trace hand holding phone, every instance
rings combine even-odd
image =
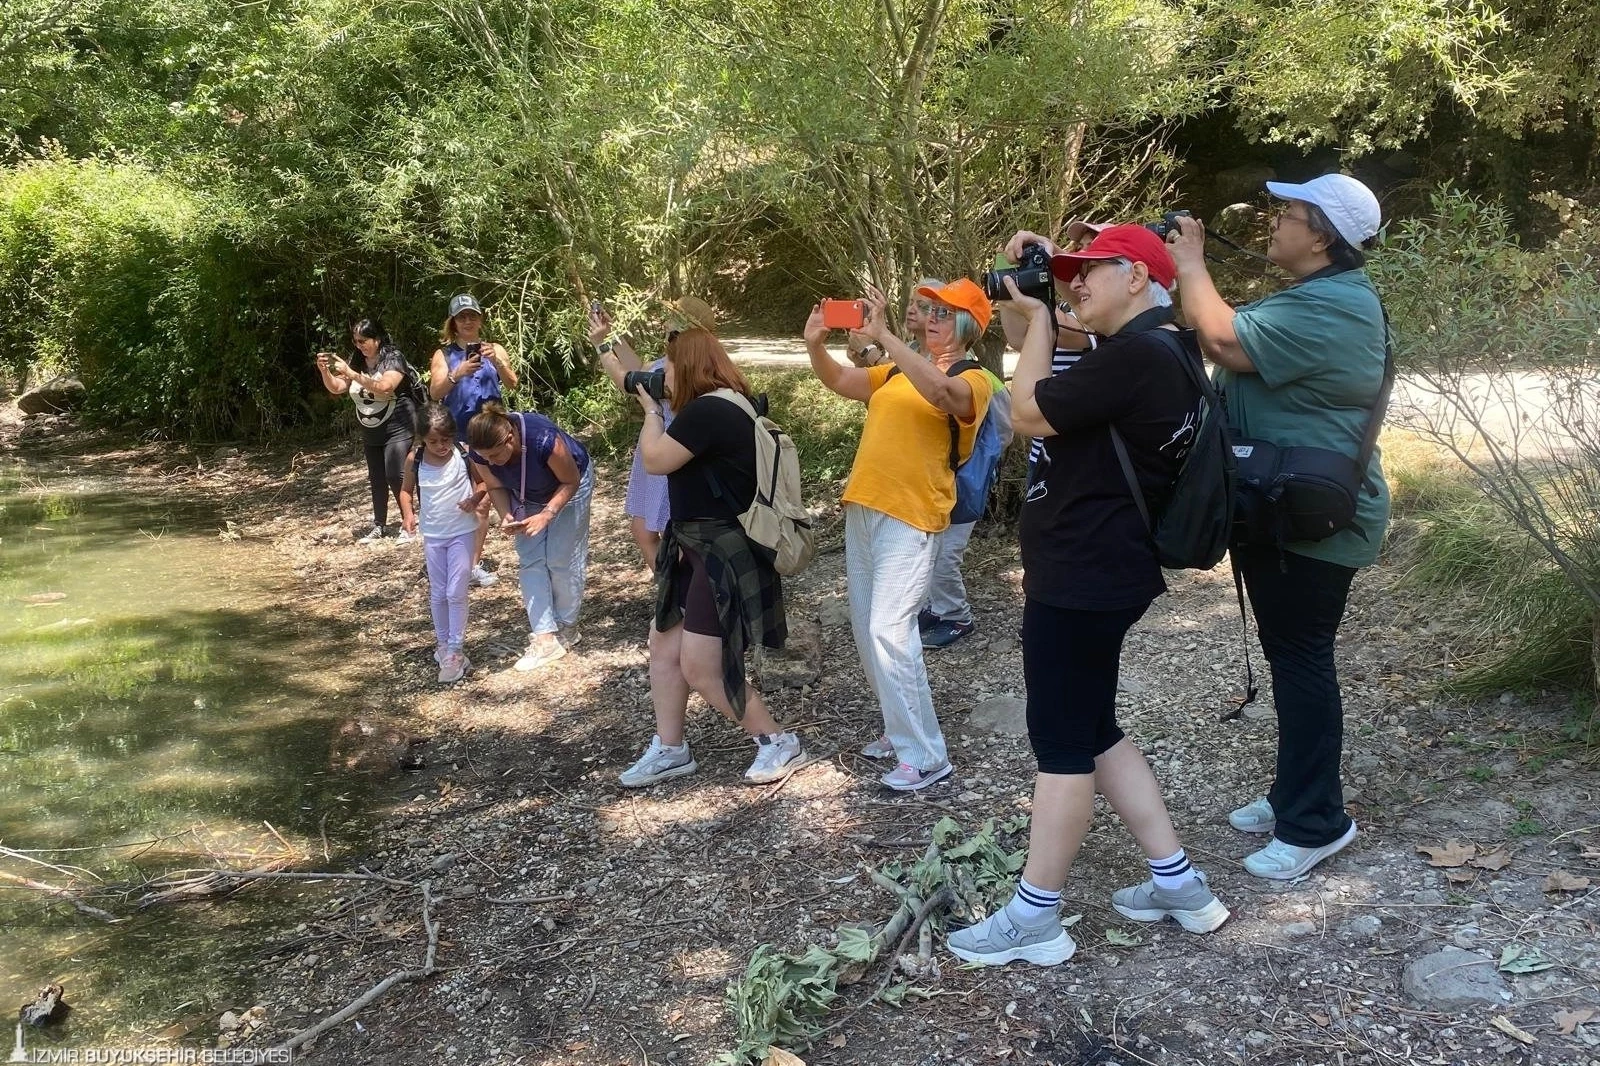
[[[823,324],[829,329],[861,330],[866,320],[866,301],[860,300],[822,299],[821,306]]]

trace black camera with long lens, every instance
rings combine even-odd
[[[1187,210],[1167,211],[1159,222],[1146,224],[1146,228],[1150,230],[1163,241],[1167,240],[1169,235],[1174,232],[1182,232],[1177,219],[1182,218],[1193,218],[1191,212]]]
[[[644,386],[648,395],[658,402],[664,401],[666,397],[665,369],[648,370],[642,370],[625,372],[623,380],[623,390],[630,395],[636,395],[640,385]]]
[[[1042,245],[1030,243],[1023,246],[1019,263],[1013,268],[986,272],[982,278],[982,285],[985,295],[992,301],[1009,301],[1011,297],[1009,290],[1005,287],[1004,280],[1008,276],[1013,278],[1019,291],[1024,295],[1033,297],[1048,304],[1054,302],[1054,290],[1049,251]]]

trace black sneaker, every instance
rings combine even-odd
[[[933,649],[945,648],[971,633],[976,629],[974,622],[957,622],[949,620],[942,620],[922,632],[921,641],[924,648]]]
[[[923,608],[919,613],[917,618],[919,633],[925,633],[934,626],[940,623],[941,619],[928,608]]]

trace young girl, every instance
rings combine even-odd
[[[410,533],[421,531],[430,586],[430,604],[437,644],[435,657],[440,666],[438,682],[445,685],[460,680],[470,666],[463,649],[468,587],[472,569],[478,506],[486,494],[481,477],[456,441],[456,422],[448,409],[436,401],[424,405],[417,430],[422,442],[407,461],[400,502],[404,527]]]

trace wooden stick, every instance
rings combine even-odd
[[[8,882],[61,899],[69,903],[81,912],[108,922],[120,921],[115,915],[86,903],[76,897],[73,891],[0,871],[0,880]]]
[[[273,1050],[293,1051],[352,1017],[380,997],[397,984],[421,980],[434,974],[440,926],[431,916],[432,893],[429,881],[425,880],[419,884],[422,896],[422,921],[428,937],[424,961],[421,969],[396,971],[373,986],[341,1010],[306,1029],[292,1035]]]
[[[297,849],[294,848],[271,823],[264,820],[263,824],[282,845],[289,851],[291,855],[298,855]]]

